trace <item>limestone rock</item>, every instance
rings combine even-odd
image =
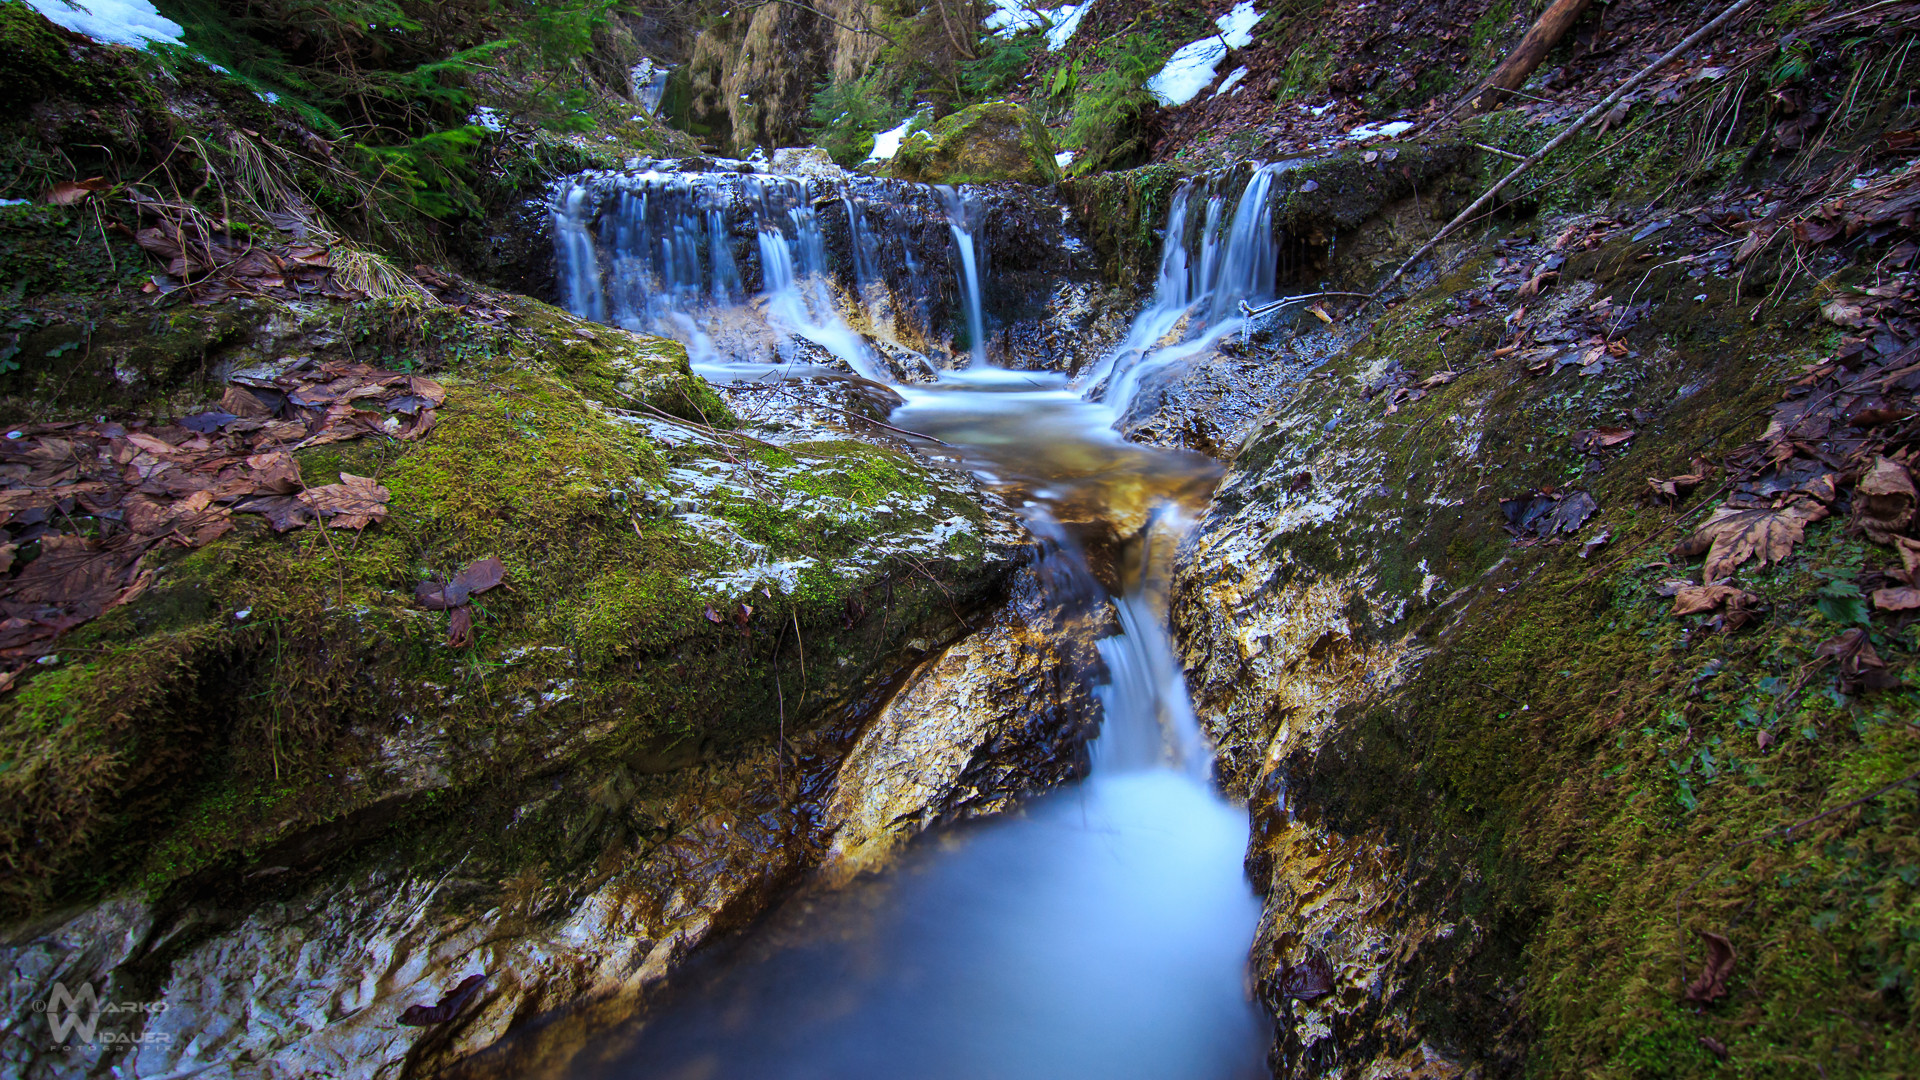
[[[935,123],[932,128],[910,133],[891,162],[891,175],[901,179],[950,184],[1007,180],[1046,185],[1060,180],[1052,139],[1038,117],[1023,106],[1003,100],[972,105]]]

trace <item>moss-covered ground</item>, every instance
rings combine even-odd
[[[336,483],[343,472],[373,477],[391,492],[389,519],[361,531],[271,533],[261,518],[242,515],[238,531],[198,551],[150,556],[160,573],[144,596],[70,634],[50,664],[0,704],[10,913],[136,881],[154,888],[394,799],[447,798],[594,761],[644,772],[677,767],[805,726],[866,678],[908,637],[933,635],[991,586],[976,501],[900,452],[848,439],[772,445],[733,431],[727,408],[689,369],[679,345],[577,321],[533,301],[506,300],[515,315],[497,327],[441,309],[419,311],[379,301],[308,316],[362,360],[434,372],[449,388],[434,431],[415,443],[372,437],[297,452],[305,485]],[[475,599],[473,646],[448,646],[448,615],[415,606],[414,586],[490,556],[506,564],[505,586]],[[271,346],[260,324],[291,313],[261,304],[228,309],[239,356]],[[211,400],[219,385],[193,378],[169,386],[170,401]],[[43,402],[47,410],[94,408],[85,396]]]

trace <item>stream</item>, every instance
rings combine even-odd
[[[873,308],[912,306],[910,291],[874,287],[883,236],[844,192],[836,201],[799,178],[646,172],[622,177],[612,198],[579,184],[555,195],[555,239],[567,302],[576,313],[686,341],[699,371],[718,384],[812,376],[839,365],[899,396],[887,423],[921,435],[1020,509],[1035,540],[1052,604],[1111,609],[1095,690],[1103,715],[1087,780],[1028,800],[1013,814],[935,829],[886,870],[836,890],[804,890],[750,931],[693,959],[658,1003],[572,1059],[575,1077],[717,1080],[721,1078],[1234,1078],[1264,1076],[1264,1022],[1245,990],[1245,966],[1260,907],[1241,869],[1249,823],[1211,784],[1211,751],[1194,715],[1166,625],[1172,556],[1221,475],[1211,458],[1128,443],[1113,428],[1142,375],[1196,353],[1238,328],[1237,301],[1271,294],[1274,262],[1267,196],[1277,167],[1254,170],[1240,193],[1180,190],[1173,204],[1156,293],[1124,341],[1076,383],[1063,374],[996,367],[986,348],[979,207],[964,190],[941,189],[959,303],[948,357],[921,359],[932,380],[895,378],[874,340],[847,322],[880,323]],[[832,290],[820,208],[847,213],[857,303]],[[756,248],[741,261],[728,241],[740,222],[751,224]],[[740,265],[756,254],[764,289],[749,298]],[[908,250],[892,263],[924,278],[929,256]],[[1099,545],[1112,569],[1096,576],[1087,546]],[[1193,194],[1207,199],[1203,220],[1187,227]]]

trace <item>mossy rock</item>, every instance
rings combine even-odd
[[[342,472],[373,477],[391,493],[389,518],[359,533],[308,529],[277,535],[251,514],[209,547],[151,551],[152,586],[134,601],[74,631],[0,705],[0,913],[10,918],[131,886],[153,889],[222,874],[292,844],[308,864],[370,839],[368,828],[426,800],[508,796],[535,779],[589,768],[660,774],[745,752],[854,708],[921,650],[961,634],[966,612],[990,601],[1009,562],[988,542],[985,514],[966,479],[924,467],[899,451],[850,439],[772,444],[728,430],[737,423],[674,343],[580,321],[532,300],[502,298],[515,317],[494,327],[461,312],[382,300],[303,315],[315,355],[435,369],[449,393],[431,433],[415,442],[370,438],[303,449],[295,455],[307,486],[337,483]],[[415,585],[489,556],[505,563],[505,584],[474,603],[474,644],[451,648],[447,615],[414,604]],[[268,325],[295,319],[285,306],[254,301],[201,312],[243,342],[275,339]],[[215,370],[258,350],[214,344],[204,362]],[[220,388],[211,378],[176,393],[182,409],[196,386],[205,404]]]
[[[931,129],[916,131],[906,137],[891,163],[890,174],[896,178],[919,182],[957,184],[1007,180],[1037,184],[1053,184],[1060,179],[1053,142],[1038,116],[1016,102],[994,101],[973,105],[936,122]]]

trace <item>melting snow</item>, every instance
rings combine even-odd
[[[53,22],[99,41],[144,49],[150,43],[181,44],[182,26],[160,15],[148,0],[88,0],[85,6],[69,0],[28,0],[29,5]]]
[[[1245,66],[1240,66],[1230,73],[1211,97],[1216,98],[1229,93],[1249,74],[1249,68]]]
[[[1352,129],[1346,138],[1353,140],[1361,140],[1379,137],[1394,137],[1413,129],[1415,124],[1403,120],[1379,125],[1367,124]]]
[[[1075,151],[1069,149],[1058,152],[1054,157],[1057,168],[1066,169],[1072,162],[1075,156]]]
[[[1251,0],[1241,0],[1231,11],[1215,20],[1218,33],[1183,46],[1170,57],[1163,69],[1148,82],[1148,88],[1162,104],[1182,106],[1213,82],[1218,64],[1230,49],[1243,48],[1252,43],[1252,30],[1260,17]]]
[[[1062,48],[1077,30],[1080,21],[1092,4],[1093,0],[1049,10],[1042,10],[1017,0],[993,0],[994,11],[985,19],[986,26],[998,37],[1010,38],[1024,31],[1045,29],[1048,48],[1053,51]]]
[[[895,156],[914,118],[910,117],[895,128],[875,135],[874,146],[867,160],[872,161],[886,161]]]

